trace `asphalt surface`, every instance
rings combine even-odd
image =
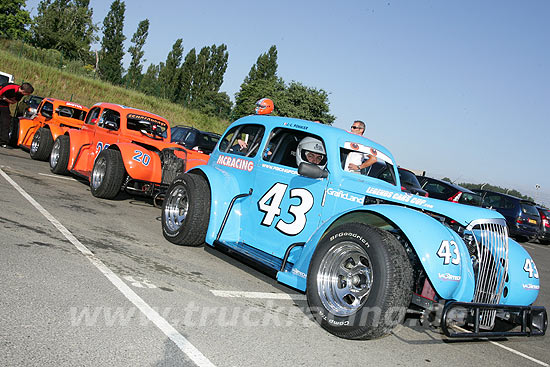
[[[180,247],[167,242],[161,234],[160,211],[147,199],[123,195],[120,199],[112,201],[93,198],[86,183],[67,176],[52,175],[47,162],[32,161],[26,151],[0,149],[0,366],[196,366],[311,366],[315,365],[444,366],[480,365],[485,366],[548,366],[550,359],[548,337],[512,338],[495,341],[449,341],[436,329],[419,325],[418,320],[408,319],[388,337],[371,341],[350,341],[337,338],[324,331],[309,316],[304,295],[277,283],[274,279],[214,249]],[[541,278],[541,292],[536,304],[550,308],[549,278],[550,247],[528,242],[525,247],[534,258]]]

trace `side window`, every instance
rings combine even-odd
[[[105,109],[102,114],[99,120],[98,125],[100,127],[106,128],[106,124],[110,124],[114,123],[116,125],[116,129],[113,130],[118,130],[120,127],[120,116],[119,112],[113,110],[107,109]]]
[[[492,194],[486,194],[485,199],[484,197],[483,203],[484,205],[489,206],[495,208],[502,208],[501,197],[500,195]]]
[[[508,209],[513,209],[516,207],[515,202],[514,200],[509,198],[503,197],[502,200],[503,208]]]
[[[42,107],[40,113],[41,114],[45,117],[50,118],[52,118],[53,114],[53,104],[49,102],[45,102]]]
[[[89,112],[85,121],[86,124],[91,125],[95,125],[98,119],[99,113],[100,113],[100,109],[99,107],[95,107]]]
[[[186,131],[186,129],[179,128],[177,129],[173,129],[173,132],[171,138],[173,143],[174,142],[179,142]]]
[[[315,164],[322,168],[326,166],[327,159],[326,154],[326,148],[323,140],[318,136],[305,133],[305,132],[283,128],[277,128],[272,131],[262,154],[263,160],[293,168],[297,168],[299,163],[303,162]],[[301,154],[298,158],[297,154]]]
[[[243,155],[249,157],[254,157],[257,153],[264,134],[265,128],[261,125],[251,124],[249,125],[242,125],[236,126],[229,130],[222,139],[220,146],[220,151],[233,154]]]
[[[184,141],[184,145],[188,146],[189,148],[193,148],[192,144],[193,145],[194,144],[196,137],[197,134],[196,131],[191,130],[187,136],[186,136]]]

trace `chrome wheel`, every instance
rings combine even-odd
[[[60,152],[60,145],[61,147],[60,139],[56,139],[56,140],[52,149],[52,151],[50,157],[50,167],[55,168],[57,165],[59,160]]]
[[[183,222],[186,218],[189,210],[189,199],[187,191],[184,186],[178,186],[173,190],[167,198],[165,198],[166,202],[164,210],[165,224],[170,231],[177,231],[181,226]]]
[[[31,143],[30,152],[31,154],[35,154],[37,152],[40,145],[41,136],[40,132],[37,131],[35,134]]]
[[[359,245],[353,242],[348,241],[339,243],[326,252],[322,259],[317,276],[317,286],[320,299],[325,308],[333,314],[337,316],[349,316],[355,313],[367,300],[373,284],[373,278],[372,265],[369,257],[365,250]]]
[[[105,156],[101,156],[97,158],[93,167],[91,181],[91,186],[95,189],[96,189],[100,186],[104,179],[107,167],[107,164]]]

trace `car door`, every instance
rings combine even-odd
[[[271,138],[267,141],[259,159],[260,163],[256,169],[254,186],[250,205],[245,220],[247,230],[243,231],[242,237],[246,244],[258,250],[277,258],[282,259],[287,249],[292,243],[305,242],[318,227],[321,219],[321,206],[328,179],[315,179],[299,175],[296,159],[296,148],[300,140],[308,135],[291,129],[277,128],[270,134]]]
[[[92,141],[91,143],[92,147],[89,152],[90,155],[88,160],[87,173],[86,175],[89,176],[96,158],[102,150],[107,149],[112,144],[119,142],[119,134],[121,127],[121,117],[120,112],[106,107],[101,113],[97,122]]]

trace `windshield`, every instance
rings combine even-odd
[[[405,184],[409,186],[417,188],[421,188],[421,186],[418,180],[415,175],[411,172],[403,169],[398,169],[402,185]]]
[[[482,199],[481,195],[472,193],[464,192],[463,193],[459,199],[458,202],[462,204],[470,205],[475,206],[481,206],[482,204]]]
[[[532,205],[527,203],[522,202],[520,205],[521,205],[521,208],[522,212],[526,214],[538,216],[539,215],[538,211],[535,206]]]

